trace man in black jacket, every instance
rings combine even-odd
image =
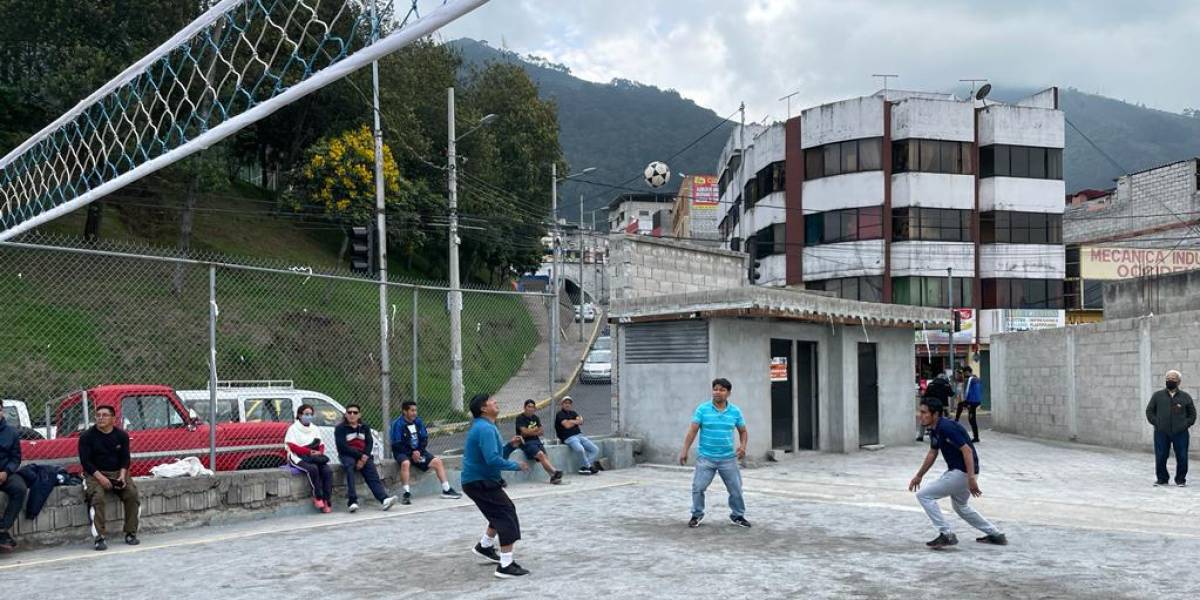
[[[1186,486],[1186,478],[1188,467],[1189,428],[1196,423],[1197,412],[1192,398],[1188,393],[1180,389],[1181,375],[1177,370],[1169,370],[1166,375],[1165,389],[1161,389],[1153,394],[1146,408],[1146,416],[1150,424],[1154,426],[1154,441],[1156,464],[1156,485],[1160,486],[1169,484],[1169,474],[1166,462],[1172,447],[1174,449],[1176,461],[1175,484],[1181,487]]]
[[[7,495],[7,504],[0,520],[0,551],[10,551],[17,545],[9,533],[17,518],[27,495],[27,488],[23,478],[17,475],[22,460],[20,442],[16,427],[7,423],[3,410],[0,410],[0,491]]]
[[[105,500],[107,490],[115,493],[124,505],[124,542],[133,546],[140,543],[137,537],[140,502],[137,489],[129,472],[131,459],[128,434],[114,425],[115,412],[112,406],[102,405],[95,409],[96,424],[81,434],[78,445],[81,466],[86,476],[84,484],[85,496],[87,500],[96,550],[106,550]]]
[[[949,413],[948,409],[950,400],[955,394],[953,387],[948,380],[945,373],[939,373],[933,380],[929,382],[922,397],[937,399],[940,403],[942,417],[948,417]],[[924,438],[925,429],[922,425],[916,441],[923,442]]]

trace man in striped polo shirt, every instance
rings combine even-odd
[[[732,524],[747,528],[752,525],[744,517],[745,510],[738,460],[744,458],[749,435],[740,408],[727,401],[733,385],[727,379],[719,378],[712,381],[712,400],[698,406],[693,415],[679,459],[681,465],[686,464],[690,449],[698,434],[700,438],[692,486],[692,516],[687,526],[694,528],[699,525],[704,516],[705,492],[715,474],[719,473],[729,493],[730,520]],[[735,449],[734,440],[735,428],[739,439]]]

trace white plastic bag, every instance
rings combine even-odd
[[[203,476],[212,476],[214,472],[205,468],[197,457],[187,457],[172,463],[161,464],[151,468],[151,475],[157,478],[170,478]]]

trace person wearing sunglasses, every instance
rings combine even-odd
[[[335,439],[340,462],[346,479],[348,511],[354,513],[359,509],[355,478],[360,474],[373,495],[381,504],[382,510],[388,511],[398,499],[393,496],[388,496],[373,459],[373,438],[371,430],[361,419],[361,406],[352,403],[348,405],[342,422],[335,427]]]

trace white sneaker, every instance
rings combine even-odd
[[[394,495],[389,497],[385,498],[382,502],[381,510],[388,511],[397,501],[397,499]]]
[[[359,505],[356,503],[350,503],[348,507],[348,512],[353,513],[357,512],[358,508],[359,510]]]

